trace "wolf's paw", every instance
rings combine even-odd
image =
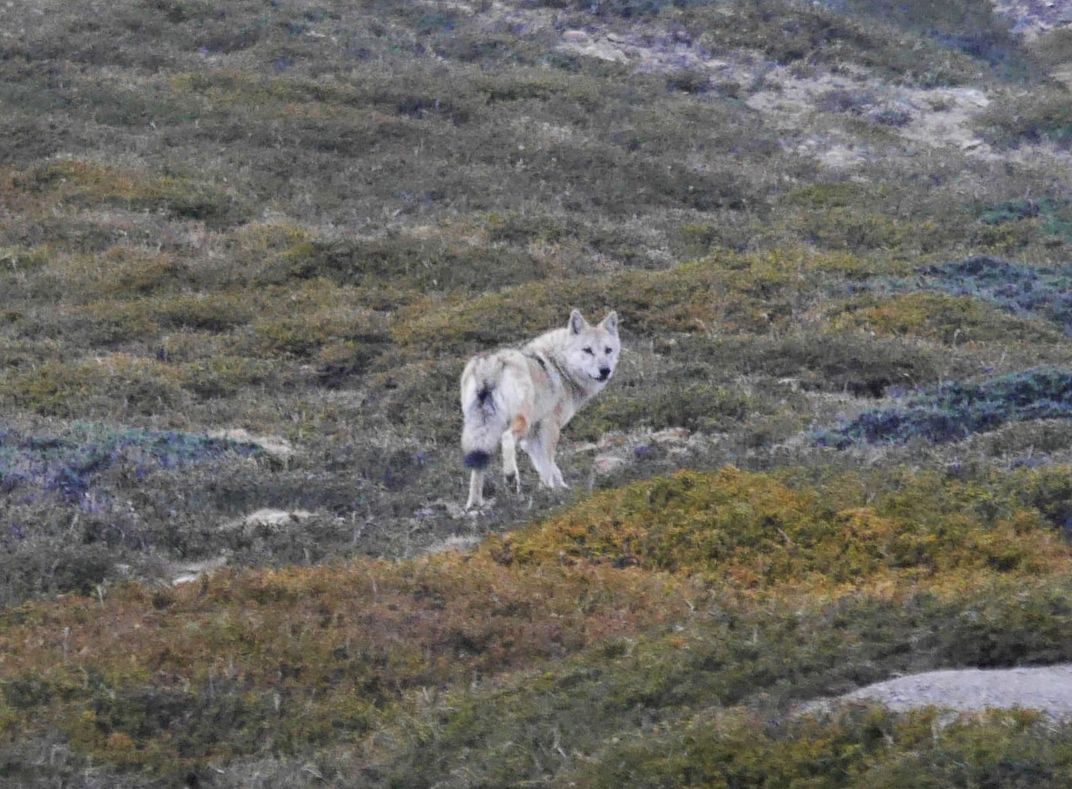
[[[470,498],[466,503],[464,510],[466,514],[476,514],[482,511],[490,505],[490,503],[482,497],[478,499]]]
[[[513,487],[517,495],[522,495],[522,490],[519,473],[514,473],[508,473],[504,475],[504,481],[507,487]]]

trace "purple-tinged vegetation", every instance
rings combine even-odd
[[[844,449],[855,443],[904,443],[917,438],[937,443],[956,441],[977,433],[993,430],[1009,422],[1043,419],[1072,418],[1072,370],[1036,370],[996,378],[976,384],[957,382],[942,385],[933,391],[915,396],[901,406],[867,411],[840,427],[818,432],[815,437],[820,445]]]
[[[1072,334],[1072,266],[1064,266],[1041,268],[981,256],[925,268],[920,272],[924,279],[918,284],[927,289],[936,289],[951,295],[975,297],[990,302],[1017,315],[1039,317],[1058,323],[1067,334]]]
[[[155,431],[136,428],[116,429],[77,422],[61,436],[22,436],[10,429],[0,430],[0,492],[9,493],[26,487],[57,495],[65,501],[91,511],[97,506],[93,488],[103,473],[117,466],[131,467],[138,478],[142,478],[154,469],[175,469],[217,459],[229,452],[248,457],[260,452],[257,446],[199,434],[170,431]]]

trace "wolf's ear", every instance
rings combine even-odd
[[[618,335],[618,317],[616,311],[611,311],[602,321],[600,325],[612,335]]]
[[[589,326],[589,325],[578,309],[572,309],[568,326],[572,334],[578,334]]]

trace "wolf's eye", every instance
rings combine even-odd
[[[584,347],[583,350],[586,353],[590,355],[594,355],[593,349],[590,347]]]
[[[609,355],[610,354],[612,353],[612,348],[608,346],[609,347],[605,347],[605,353]]]

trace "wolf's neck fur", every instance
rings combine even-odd
[[[544,358],[553,368],[569,393],[576,409],[580,407],[600,391],[601,387],[598,383],[587,376],[579,378],[571,373],[561,350],[565,344],[569,329],[562,328],[550,331],[532,340],[525,346],[525,350],[537,353]]]

